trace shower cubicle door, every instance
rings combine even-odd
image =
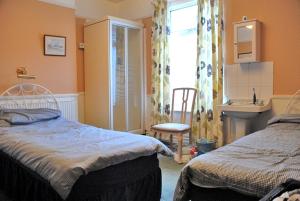
[[[142,48],[141,39],[141,30],[137,29],[127,28],[127,39],[128,43],[127,52],[128,52],[127,57],[128,63],[127,67],[128,87],[128,102],[127,106],[128,110],[128,114],[127,118],[128,122],[127,126],[128,130],[132,131],[136,131],[142,128],[142,118],[143,120],[142,111],[142,92],[143,88],[142,77],[142,63],[141,46]]]
[[[126,63],[125,54],[125,29],[126,28],[114,25],[113,24],[111,34],[112,43],[111,54],[111,68],[112,72],[111,79],[112,82],[111,86],[112,94],[112,116],[113,120],[112,129],[115,130],[123,131],[127,130],[126,123],[126,76],[125,67]]]
[[[136,133],[143,133],[143,128],[143,72],[142,68],[143,64],[142,43],[142,28],[135,28],[124,25],[116,24],[112,23],[111,28],[111,94],[112,98],[111,119],[111,128],[114,130],[135,132]]]

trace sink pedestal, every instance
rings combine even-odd
[[[228,103],[222,105],[218,105],[217,108],[221,111],[223,112],[226,117],[227,122],[224,122],[225,126],[225,134],[227,134],[226,139],[226,143],[231,143],[231,142],[244,136],[251,133],[253,131],[251,128],[252,121],[254,121],[257,116],[261,113],[267,111],[271,109],[271,103],[270,101],[266,101],[264,102],[268,104],[264,104],[256,105],[252,104],[250,100],[237,100],[233,101],[230,101],[230,104]]]
[[[233,136],[235,140],[240,138],[248,134],[250,134],[251,130],[251,119],[239,119],[241,118],[228,117],[231,119],[230,122],[230,127],[231,132],[229,134],[233,135]]]

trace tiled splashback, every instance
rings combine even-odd
[[[258,63],[236,64],[230,65],[226,65],[224,73],[224,81],[225,97],[228,99],[252,99],[253,95],[253,88],[255,88],[256,96],[259,99],[270,99],[273,94],[273,62],[260,62]]]

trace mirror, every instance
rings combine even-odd
[[[251,57],[252,53],[252,47],[253,29],[253,25],[246,25],[248,26],[244,26],[238,27],[237,32],[237,48],[238,58],[242,58]]]
[[[234,23],[234,62],[236,63],[240,63],[259,62],[260,60],[260,37],[261,23],[257,20],[250,20],[246,21],[238,22]]]

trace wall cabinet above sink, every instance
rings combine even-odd
[[[242,63],[259,62],[260,60],[260,41],[261,23],[257,20],[246,20],[248,21],[243,21],[234,23],[234,62],[237,63]]]

